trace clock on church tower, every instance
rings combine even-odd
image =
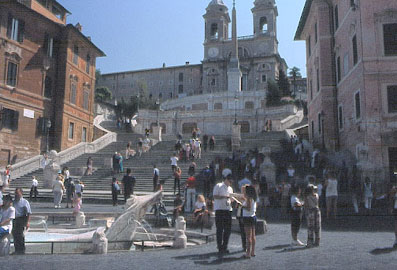
[[[214,58],[218,56],[219,54],[219,49],[216,47],[210,47],[208,50],[208,55],[210,58]]]

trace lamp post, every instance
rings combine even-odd
[[[238,124],[237,119],[237,107],[238,97],[236,94],[234,98],[235,104],[234,108],[235,110],[235,115],[234,124],[236,125]]]
[[[46,123],[45,121],[46,129],[46,151],[48,154],[49,150],[49,131],[51,127],[52,124],[50,119],[47,119]]]

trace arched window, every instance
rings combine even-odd
[[[242,47],[240,47],[239,46],[238,51],[239,58],[245,58],[249,57],[249,54],[247,49]]]
[[[268,28],[268,24],[267,19],[266,17],[261,17],[260,20],[259,24],[259,28],[261,33],[267,33]]]
[[[210,38],[213,39],[218,39],[218,24],[214,23],[211,26],[210,34]]]

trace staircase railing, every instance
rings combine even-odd
[[[57,156],[57,163],[61,165],[75,158],[84,154],[90,153],[94,153],[105,147],[110,144],[117,141],[117,133],[112,132],[101,127],[100,124],[105,120],[103,115],[98,115],[94,121],[94,126],[102,131],[106,132],[106,134],[98,139],[92,142],[83,142],[63,151],[59,152]],[[28,174],[41,168],[41,162],[44,157],[41,155],[39,155],[12,165],[12,170],[11,175],[13,179],[19,178],[24,175]],[[2,179],[4,174],[4,170],[0,172]]]

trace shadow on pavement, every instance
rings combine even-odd
[[[243,256],[239,257],[220,257],[217,259],[211,261],[209,260],[194,261],[195,264],[204,265],[219,265],[225,263],[230,263],[242,260],[246,260],[247,259]]]
[[[290,247],[290,244],[285,244],[287,245],[278,245],[265,247],[263,250],[271,250],[284,249]]]
[[[277,253],[293,252],[299,251],[303,251],[307,249],[309,249],[305,246],[301,247],[291,247],[285,248],[281,250],[276,252]]]
[[[219,253],[217,252],[210,252],[212,253],[198,254],[189,255],[173,257],[173,259],[180,260],[188,259],[195,260],[195,261],[198,260],[208,259],[212,257],[219,257]],[[231,255],[233,255],[243,252],[241,251],[235,251],[228,254],[223,256]],[[222,258],[225,259],[225,257]]]
[[[389,248],[378,248],[371,251],[370,254],[375,255],[377,255],[388,254],[393,252],[397,252],[397,248],[391,247],[387,247]]]

